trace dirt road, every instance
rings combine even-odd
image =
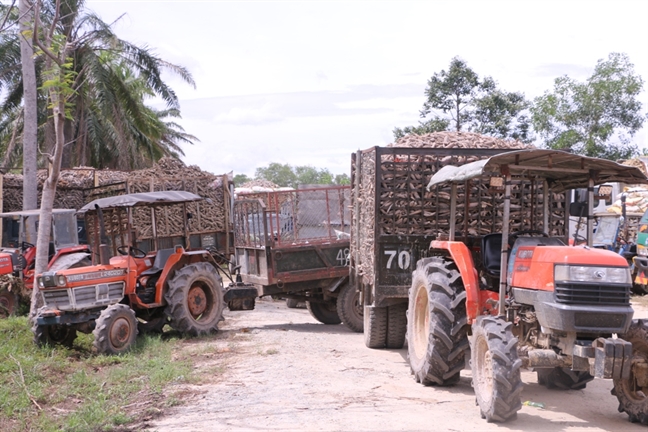
[[[198,431],[306,430],[383,431],[387,430],[482,431],[646,431],[645,427],[630,423],[626,415],[618,412],[616,398],[610,395],[611,381],[595,380],[584,390],[561,392],[538,386],[535,372],[523,372],[524,388],[521,400],[544,403],[545,409],[524,405],[516,420],[503,424],[489,424],[480,418],[471,384],[471,371],[463,370],[460,384],[452,388],[426,387],[416,383],[410,374],[405,350],[371,350],[365,347],[362,334],[352,333],[344,325],[328,326],[317,323],[305,309],[289,309],[280,301],[259,301],[255,311],[225,313],[225,322],[221,324],[222,331],[215,338],[187,343],[186,347],[198,361],[198,366],[210,379],[202,385],[169,389],[185,394],[182,405],[167,410],[147,430],[163,432]],[[648,312],[644,306],[637,314],[648,318]]]

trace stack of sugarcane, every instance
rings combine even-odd
[[[449,226],[451,185],[437,185],[428,191],[426,187],[432,175],[445,165],[461,165],[481,159],[486,156],[445,154],[435,154],[436,149],[521,149],[533,147],[518,141],[503,140],[466,132],[438,132],[424,135],[408,135],[389,145],[394,150],[381,156],[376,173],[376,150],[370,149],[360,152],[360,170],[355,166],[356,160],[352,160],[352,187],[358,189],[351,195],[358,201],[352,203],[352,225],[351,256],[355,261],[358,273],[366,276],[366,280],[372,280],[374,273],[375,235],[427,235],[436,237],[448,235]],[[477,179],[468,182],[468,196],[466,200],[466,187],[462,183],[457,187],[456,231],[462,235],[477,236],[502,230],[502,210],[503,190],[495,190],[487,184]],[[535,182],[533,186],[517,183],[512,186],[511,201],[511,231],[542,229],[544,208],[543,203],[542,182]],[[550,235],[562,235],[564,231],[564,193],[549,193],[549,225],[547,230]],[[431,149],[428,153],[408,149]],[[381,192],[376,200],[376,189]],[[355,180],[359,170],[359,183]]]

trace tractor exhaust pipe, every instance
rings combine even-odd
[[[95,209],[97,210],[99,222],[100,236],[99,254],[100,264],[104,265],[108,265],[110,261],[110,249],[108,245],[108,241],[105,228],[103,212],[99,205],[95,204]]]

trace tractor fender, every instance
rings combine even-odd
[[[464,243],[455,241],[443,241],[433,240],[430,245],[431,250],[441,250],[449,254],[456,266],[461,276],[466,294],[466,310],[469,324],[480,314],[480,308],[479,283],[478,274],[473,261],[471,252]]]

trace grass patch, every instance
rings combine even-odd
[[[96,355],[91,352],[92,335],[79,335],[72,351],[59,346],[43,348],[36,347],[26,317],[11,317],[0,321],[0,410],[0,430],[4,432],[41,431],[93,431],[126,430],[123,426],[141,420],[149,413],[160,412],[159,408],[180,404],[180,400],[172,397],[171,403],[166,403],[163,389],[170,384],[190,381],[193,367],[191,359],[187,357],[174,358],[173,353],[183,341],[177,339],[163,340],[158,336],[140,335],[131,352],[121,356]]]

